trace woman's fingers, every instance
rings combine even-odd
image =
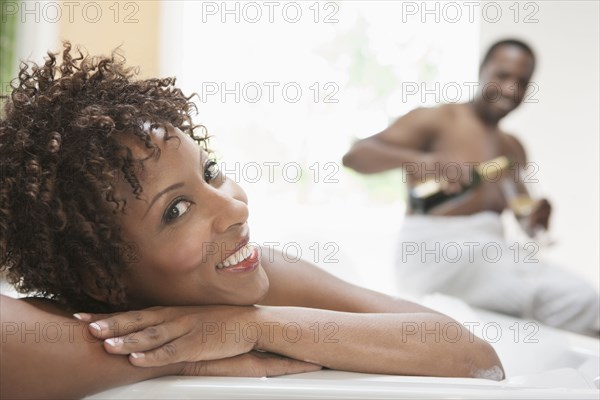
[[[321,366],[269,353],[262,353],[253,351],[248,353],[224,359],[205,361],[190,363],[184,368],[183,375],[192,376],[224,376],[247,377],[256,377],[275,376],[317,371],[323,368]]]
[[[157,310],[144,310],[140,311],[134,311],[115,314],[107,318],[103,318],[95,321],[89,324],[90,331],[96,338],[105,339],[123,336],[143,329],[151,326],[158,325],[164,322],[164,312]]]
[[[123,336],[117,337],[109,338],[104,341],[105,348],[109,353],[116,354],[126,354],[146,352],[160,347],[186,334],[190,329],[178,319],[177,320],[169,321],[159,325],[150,326],[143,329]],[[172,363],[167,361],[164,365]]]
[[[132,352],[130,355],[130,361],[133,365],[143,367],[155,367],[184,362],[189,362],[220,359],[232,357],[244,352],[237,349],[237,346],[223,342],[218,338],[213,338],[210,340],[203,339],[200,335],[192,334],[185,334],[190,331],[180,329],[176,339],[171,341],[165,342],[162,346],[154,348],[148,351],[140,352]],[[178,328],[174,327],[170,331],[175,332]]]
[[[96,320],[108,318],[117,314],[111,314],[89,313],[84,313],[81,312],[73,314],[74,317],[83,322],[92,322]]]

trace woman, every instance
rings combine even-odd
[[[501,364],[491,346],[448,317],[421,306],[351,285],[305,262],[289,265],[280,254],[264,252],[250,243],[247,198],[241,187],[223,176],[205,148],[206,136],[198,137],[190,115],[195,108],[170,79],[134,80],[134,74],[115,53],[110,58],[88,58],[80,53],[75,59],[66,41],[61,65],[51,53],[43,66],[23,67],[0,126],[2,172],[0,219],[1,264],[19,291],[37,293],[51,300],[2,298],[3,354],[2,397],[77,396],[165,374],[261,376],[310,371],[324,367],[369,373],[504,378]],[[454,329],[453,340],[440,340],[440,330]],[[106,316],[79,312],[118,312],[143,309]]]

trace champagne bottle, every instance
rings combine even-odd
[[[505,156],[501,156],[482,163],[472,169],[471,180],[470,184],[462,188],[462,190],[456,193],[452,193],[448,194],[443,191],[443,183],[435,179],[428,180],[413,187],[409,193],[409,201],[411,209],[417,213],[426,214],[432,209],[450,200],[461,196],[479,186],[482,181],[495,181],[499,179],[499,174],[508,168],[511,164],[510,160]]]

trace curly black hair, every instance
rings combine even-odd
[[[7,279],[20,292],[51,298],[68,307],[99,312],[114,311],[126,308],[127,298],[120,274],[129,262],[135,261],[135,248],[122,239],[116,213],[125,209],[125,201],[116,197],[114,187],[119,174],[123,175],[137,197],[143,190],[136,173],[144,160],[136,160],[119,137],[126,135],[139,139],[148,151],[148,157],[158,157],[161,151],[152,143],[143,123],[149,120],[155,127],[170,125],[179,129],[206,147],[207,138],[203,125],[193,125],[192,117],[197,111],[194,103],[175,86],[175,78],[153,79],[136,79],[138,69],[125,66],[125,59],[117,48],[110,56],[90,56],[80,48],[73,49],[67,40],[63,43],[62,64],[57,62],[58,53],[49,52],[42,65],[22,62],[18,76],[11,84],[12,93],[5,97],[5,115],[0,121],[0,270],[6,271]],[[203,136],[195,134],[202,127]]]

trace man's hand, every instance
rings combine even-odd
[[[473,171],[473,166],[459,160],[453,159],[445,155],[437,153],[427,153],[418,167],[418,171],[416,175],[418,181],[422,182],[433,179],[440,184],[442,191],[447,194],[459,193],[467,186],[471,184]]]
[[[525,225],[525,229],[527,233],[530,237],[534,237],[537,231],[540,229],[548,230],[549,226],[549,219],[551,212],[551,206],[547,198],[538,200],[535,208],[527,218]]]

